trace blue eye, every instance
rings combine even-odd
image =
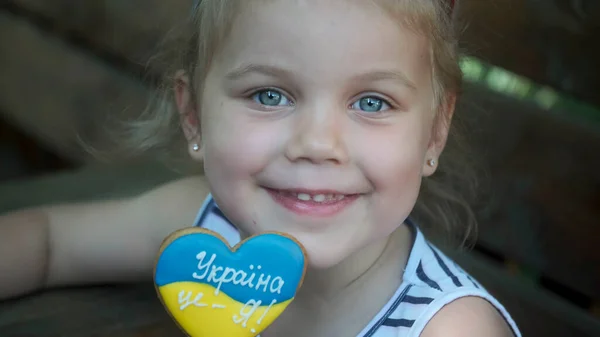
[[[263,90],[259,91],[252,95],[252,99],[256,102],[262,105],[269,106],[282,106],[291,105],[290,101],[285,95],[278,91],[271,89]]]
[[[372,96],[369,96],[361,98],[352,105],[352,109],[359,110],[366,112],[378,112],[389,109],[390,107],[388,103],[382,99]]]

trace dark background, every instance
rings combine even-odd
[[[509,308],[527,336],[600,336],[600,84],[600,0],[459,0],[460,19],[467,23],[461,43],[468,56],[462,61],[467,81],[459,112],[467,117],[475,155],[487,165],[492,199],[478,213],[481,228],[478,242],[471,253],[451,253]],[[161,35],[190,9],[190,0],[17,0],[0,2],[0,212],[39,204],[131,195],[178,176],[150,159],[104,164],[80,149],[76,135],[83,134],[91,141],[103,142],[103,124],[107,118],[138,113],[153,90],[150,80],[158,74],[145,74],[145,65]],[[0,304],[0,330],[11,336],[178,336],[178,331],[161,308],[150,285],[54,291]]]

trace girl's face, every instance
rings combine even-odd
[[[439,157],[443,143],[433,141],[434,119],[429,47],[426,39],[402,27],[378,7],[364,1],[281,0],[249,4],[238,17],[220,53],[216,55],[206,79],[200,105],[202,150],[191,155],[204,161],[205,171],[215,199],[226,215],[248,235],[272,230],[288,233],[297,238],[306,248],[313,268],[328,268],[369,246],[380,245],[408,216],[416,202],[422,177],[433,173],[434,168],[427,165],[428,159]]]

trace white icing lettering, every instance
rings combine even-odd
[[[225,309],[226,307],[225,305],[215,304],[213,304],[212,307],[214,309]]]
[[[257,322],[257,324],[261,324],[263,319],[264,319],[268,312],[271,308],[276,302],[276,301],[277,300],[273,299],[269,306],[267,308]]]
[[[264,286],[263,291],[263,292],[267,292],[267,288],[269,284],[271,278],[270,274],[269,276],[268,274],[266,279],[263,279],[264,275],[265,274],[261,274],[258,282],[255,289],[258,290],[262,286]]]
[[[209,275],[207,279],[208,282],[212,282],[212,281],[216,280],[216,274],[218,271],[222,271],[223,269],[222,267],[216,266],[213,265],[211,269],[211,273]]]
[[[281,291],[284,284],[285,283],[281,277],[278,276],[274,278],[270,285],[270,292],[273,293],[281,294]],[[274,287],[276,283],[277,283],[277,287]]]
[[[262,270],[262,265],[249,265],[250,272],[233,268],[220,266],[216,264],[217,254],[212,254],[208,259],[206,250],[197,254],[196,258],[198,261],[197,269],[192,275],[194,279],[201,280],[206,280],[207,282],[216,283],[215,295],[219,294],[223,285],[231,283],[235,285],[239,285],[256,290],[261,290],[266,293],[267,292],[281,294],[285,281],[279,276],[274,277],[264,273],[259,273],[255,270]],[[258,282],[255,284],[254,282],[258,277]]]
[[[241,308],[240,313],[240,315],[234,315],[233,318],[234,323],[238,324],[242,323],[240,324],[245,328],[247,325],[247,323],[250,318],[261,304],[261,300],[257,301],[253,299],[251,299]]]
[[[203,293],[198,293],[193,300],[189,301],[192,295],[192,291],[187,292],[187,296],[184,290],[182,290],[179,294],[179,298],[180,310],[182,311],[191,305],[193,305],[197,307],[205,307],[208,305],[200,302],[203,296]]]
[[[248,279],[242,282],[241,283],[242,286],[247,286],[251,288],[254,288],[254,284],[251,282],[253,281],[255,277],[255,273],[252,273]]]
[[[242,284],[244,280],[247,276],[247,274],[242,270],[238,270],[234,276],[234,278],[233,283],[237,285],[238,285]],[[238,276],[241,276],[241,278],[238,278]]]
[[[232,281],[235,274],[236,270],[232,268],[226,267],[223,273],[219,279],[213,279],[213,281],[218,283],[217,287],[215,290],[215,295],[218,295],[220,291],[222,284],[224,283],[226,284],[231,282]]]
[[[199,275],[195,272],[193,273],[193,277],[200,280],[204,279],[209,271],[209,267],[211,266],[214,261],[216,257],[216,254],[213,254],[208,262],[204,265],[203,266],[203,261],[206,256],[206,252],[204,251],[197,254],[196,258],[199,260],[198,265],[198,270],[201,271],[205,268],[204,273],[205,274]]]

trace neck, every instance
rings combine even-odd
[[[305,306],[312,307],[327,303],[331,304],[338,303],[341,298],[347,298],[355,289],[360,288],[366,283],[374,278],[378,278],[383,270],[397,276],[398,286],[401,279],[402,271],[406,263],[411,246],[412,238],[411,230],[406,226],[401,226],[390,236],[363,248],[333,267],[326,269],[320,269],[310,268],[307,272],[303,285],[296,297],[294,303]]]
[[[299,294],[300,300],[305,296],[322,298],[324,300],[329,300],[343,295],[345,291],[361,281],[371,271],[375,269],[382,258],[390,242],[389,237],[365,247],[351,256],[334,266],[326,269],[309,268],[304,281],[302,290],[307,290]]]
[[[412,234],[408,226],[401,226],[388,238],[364,248],[337,265],[328,269],[308,270],[303,285],[293,301],[282,316],[277,319],[274,324],[261,334],[262,337],[283,336],[293,337],[311,335],[327,336],[339,334],[343,330],[345,335],[355,335],[363,329],[370,319],[384,306],[401,284],[403,270],[407,262],[412,243]]]

